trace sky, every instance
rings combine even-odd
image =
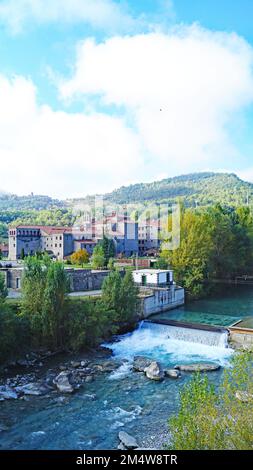
[[[139,182],[149,182],[181,174],[202,171],[232,171],[245,180],[253,181],[253,0],[89,0],[0,0],[0,190],[21,195],[30,193],[45,194],[59,198],[79,197],[91,194],[108,192],[118,187]]]

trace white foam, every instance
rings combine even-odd
[[[131,362],[124,362],[119,368],[112,372],[108,378],[110,379],[108,380],[118,380],[123,378],[129,376],[131,372],[132,366]]]
[[[121,336],[120,340],[110,345],[116,357],[125,358],[131,361],[135,355],[146,355],[162,361],[171,363],[182,362],[193,362],[194,360],[213,361],[217,362],[221,365],[228,365],[229,359],[233,353],[233,350],[227,347],[227,333],[216,333],[199,330],[192,330],[185,328],[166,326],[144,322],[139,328],[132,333]]]

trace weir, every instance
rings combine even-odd
[[[158,320],[153,319],[151,320],[147,320],[143,323],[150,323],[155,326],[156,332],[160,331],[161,335],[166,335],[168,339],[171,339],[201,344],[211,346],[213,347],[226,348],[228,347],[228,339],[229,333],[227,329],[213,326],[193,323],[189,323],[170,320]]]

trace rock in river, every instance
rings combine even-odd
[[[164,372],[166,377],[167,377],[175,379],[179,378],[181,374],[180,374],[179,370],[175,369],[165,369]]]
[[[191,364],[185,364],[177,365],[173,368],[178,369],[181,371],[192,372],[205,372],[219,370],[221,365],[213,363],[193,363]]]
[[[137,372],[144,372],[147,367],[149,367],[152,362],[152,360],[146,357],[142,356],[135,356],[134,359],[133,366],[133,370]]]
[[[73,393],[74,389],[71,383],[70,382],[70,378],[71,374],[67,372],[63,371],[54,379],[54,383],[59,391],[62,393]]]
[[[130,435],[124,431],[120,431],[118,436],[121,443],[126,449],[135,449],[139,447],[139,446],[135,438]]]
[[[2,400],[17,399],[18,397],[18,396],[15,390],[15,389],[12,388],[6,385],[2,386],[0,386],[0,398],[2,402]]]
[[[165,375],[164,372],[164,371],[159,363],[155,361],[153,361],[145,370],[146,375],[149,379],[159,381],[163,379]]]

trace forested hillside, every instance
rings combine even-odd
[[[19,196],[11,194],[1,193],[0,191],[0,211],[5,210],[29,210],[33,209],[38,210],[47,209],[53,207],[63,207],[65,204],[61,201],[54,199],[48,196],[34,195],[23,196]]]
[[[120,188],[104,196],[109,200],[118,203],[127,203],[147,201],[154,201],[158,202],[165,201],[172,202],[180,199],[186,207],[203,206],[212,205],[216,203],[233,206],[246,204],[247,198],[253,202],[253,184],[243,181],[234,174],[216,173],[195,173],[166,179],[151,183],[142,183]]]
[[[179,176],[158,181],[151,183],[142,183],[119,188],[110,193],[104,195],[104,199],[117,204],[151,202],[165,202],[172,203],[176,201],[181,201],[185,207],[201,207],[212,206],[219,203],[223,206],[237,207],[253,203],[253,184],[242,180],[234,174],[216,173],[204,172],[206,173],[197,173]],[[53,199],[47,196],[30,195],[21,197],[4,193],[0,193],[0,241],[6,238],[7,232],[8,224],[13,223],[21,223],[47,225],[70,225],[75,221],[72,212],[72,208],[78,202],[83,201],[88,202],[92,200],[92,196],[85,196],[79,199],[71,199],[64,201]]]

